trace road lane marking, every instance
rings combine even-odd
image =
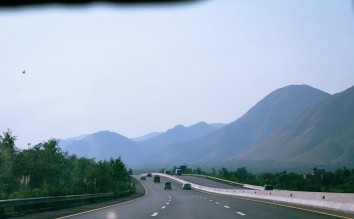
[[[162,206],[162,209],[165,209],[166,207],[167,206]]]
[[[221,203],[218,202],[216,202],[214,203],[219,205]]]
[[[250,198],[234,196],[229,196],[227,195],[217,194],[226,197],[231,197],[237,199],[245,200],[255,202],[267,204],[271,205],[284,207],[286,208],[290,208],[302,211],[310,212],[333,217],[347,219],[354,219],[351,217],[340,215],[338,215],[333,213],[321,212],[319,208],[319,210],[313,210],[300,207],[296,206],[287,205],[287,204],[276,203],[265,201],[252,199]],[[215,196],[215,193],[210,193],[199,190],[199,191],[210,194],[214,194]]]
[[[214,200],[209,200],[211,202]]]
[[[139,183],[144,187],[145,191],[145,195],[141,197],[139,197],[135,199],[124,202],[123,202],[116,204],[103,207],[86,211],[77,213],[75,214],[67,215],[62,217],[56,218],[58,219],[62,219],[76,216],[93,212],[98,211],[104,209],[113,207],[125,204],[142,199],[148,196],[148,194],[149,194],[147,189],[145,185],[141,182]]]
[[[231,208],[228,206],[223,206],[226,208]]]
[[[155,217],[156,216],[160,213],[156,212],[150,216]]]
[[[168,202],[165,204],[169,205],[171,203]]]
[[[243,216],[247,215],[241,212],[238,212],[236,213],[242,216]]]
[[[293,206],[285,204],[286,203],[280,204],[282,203],[276,203],[268,201],[260,200],[256,200],[251,198],[236,196],[229,195],[216,193],[212,192],[205,191],[197,189],[195,189],[195,190],[205,194],[209,194],[227,197],[236,199],[245,200],[253,202],[257,202],[261,203],[268,204],[276,206],[280,206],[282,207],[295,209],[297,210],[310,212],[319,214],[324,215],[330,216],[338,218],[347,219],[354,219],[351,217],[340,215],[334,213],[330,213],[319,211],[322,209],[314,210],[308,209],[297,206]],[[204,197],[199,197],[202,198]]]

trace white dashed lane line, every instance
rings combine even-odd
[[[165,209],[166,207],[167,206],[162,206],[162,209]]]
[[[238,212],[236,213],[242,216],[243,216],[247,215],[241,212]]]
[[[213,202],[213,200],[211,199],[209,199],[205,197],[195,195],[191,195],[194,197],[206,200],[210,200],[208,201]],[[245,216],[247,215],[242,212],[235,212],[241,216]],[[230,209],[230,207],[226,205],[225,204],[224,208]],[[214,202],[215,204],[220,205],[220,203],[218,202]],[[163,209],[165,207],[164,205]],[[167,204],[169,204],[168,202]]]
[[[150,216],[154,217],[158,215],[158,212],[156,212]]]
[[[208,201],[213,202],[213,200],[209,199],[208,198],[196,195],[192,195],[191,193],[192,196],[198,198],[206,200],[210,200]],[[246,216],[246,214],[242,212],[235,212],[239,215],[242,216]],[[225,204],[224,208],[230,209],[230,207],[226,205]],[[214,202],[215,204],[220,205],[220,203],[218,202]],[[181,191],[185,192],[186,191],[180,190]],[[158,213],[156,215],[152,215],[152,216],[156,216]],[[161,207],[163,208],[166,206]],[[165,203],[168,204],[170,203]]]

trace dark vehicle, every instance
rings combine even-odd
[[[264,190],[273,190],[273,186],[271,185],[267,185],[267,183],[264,187]]]
[[[152,177],[152,174],[151,173],[147,173],[147,177]]]
[[[170,175],[171,174],[169,170],[165,170],[164,173],[165,174]]]
[[[146,180],[146,176],[144,175],[143,174],[140,178],[140,180]]]
[[[160,183],[160,176],[156,175],[154,177],[154,183]]]
[[[191,190],[192,188],[190,183],[185,183],[182,185],[182,189],[185,190]]]
[[[165,183],[164,190],[168,189],[172,190],[172,187],[171,182],[167,181]]]
[[[175,172],[176,177],[177,176],[181,176],[181,171],[182,173],[181,169],[176,169]]]

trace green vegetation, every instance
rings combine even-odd
[[[274,189],[298,191],[327,192],[350,193],[354,193],[354,169],[350,170],[346,168],[338,169],[333,172],[328,172],[323,169],[317,169],[316,167],[308,174],[289,173],[285,171],[278,173],[269,173],[253,174],[244,167],[238,168],[234,172],[224,167],[217,171],[213,168],[211,172],[204,171],[200,168],[194,169],[187,168],[182,171],[182,174],[192,174],[207,175],[239,183],[263,186],[269,184],[273,185]]]
[[[124,164],[120,158],[116,159],[111,158],[109,161],[96,161],[92,159],[70,155],[66,152],[63,152],[58,146],[58,141],[54,138],[25,150],[20,150],[15,146],[16,136],[13,136],[11,131],[9,130],[0,136],[0,199],[19,198],[67,195],[87,194],[113,192],[116,193],[133,189],[132,186],[130,176]]]

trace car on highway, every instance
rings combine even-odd
[[[147,177],[152,177],[152,174],[151,173],[147,173]]]
[[[171,182],[167,181],[165,181],[164,190],[168,189],[172,190],[172,187]]]
[[[190,183],[183,183],[182,186],[182,190],[191,190],[192,188]]]
[[[146,176],[145,175],[141,175],[143,176],[140,176],[140,180],[146,180]]]
[[[267,185],[264,185],[264,190],[273,190],[273,186],[269,184],[265,184]]]
[[[165,170],[164,173],[165,174],[170,175],[171,174],[169,170]]]
[[[160,176],[156,175],[154,177],[154,183],[160,183]]]

